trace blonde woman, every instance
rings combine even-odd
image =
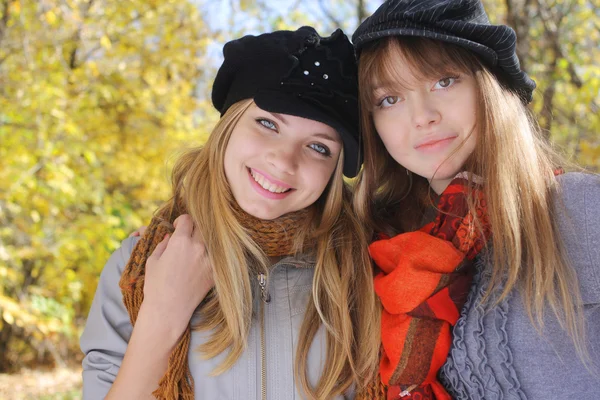
[[[600,388],[597,367],[600,363],[600,239],[600,181],[597,175],[561,172],[562,160],[551,150],[527,107],[536,84],[521,70],[515,53],[516,35],[508,26],[491,26],[480,0],[387,0],[352,36],[359,55],[359,79],[365,159],[354,201],[358,215],[378,236],[369,251],[381,271],[375,278],[375,289],[383,304],[381,384],[371,386],[362,397],[370,399],[533,399],[598,398]]]
[[[142,237],[127,238],[105,266],[81,341],[84,357],[83,387],[84,399],[195,399],[322,399],[353,398],[353,388],[373,375],[378,361],[379,324],[366,241],[351,209],[350,194],[342,175],[354,176],[359,168],[356,69],[353,48],[341,30],[323,39],[310,26],[294,31],[281,31],[234,40],[224,46],[225,59],[214,82],[212,101],[222,116],[203,148],[193,149],[180,158],[173,171],[173,198],[160,209]]]

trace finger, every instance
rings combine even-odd
[[[173,236],[181,236],[190,237],[193,232],[193,223],[191,217],[187,214],[182,214],[176,219],[174,223],[175,229]]]
[[[169,234],[166,234],[162,241],[156,246],[153,252],[150,257],[153,258],[159,259],[167,248],[169,242],[170,236]]]
[[[136,231],[132,232],[129,236],[129,237],[133,237],[140,236],[140,232],[139,231]]]

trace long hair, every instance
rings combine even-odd
[[[298,389],[315,399],[328,399],[343,392],[355,383],[367,382],[376,371],[378,361],[379,315],[372,280],[372,269],[368,255],[366,237],[351,209],[351,194],[342,177],[343,153],[331,179],[323,194],[311,208],[311,217],[295,238],[295,251],[314,255],[316,259],[311,300],[308,305],[299,337],[294,367]],[[178,215],[185,209],[191,216],[197,229],[202,232],[213,273],[215,285],[197,310],[201,317],[194,330],[212,331],[210,338],[198,349],[205,359],[209,359],[227,351],[224,361],[212,372],[217,375],[231,368],[245,350],[252,318],[252,297],[251,280],[258,272],[268,275],[270,262],[262,250],[251,238],[237,219],[231,206],[234,200],[224,172],[224,154],[233,130],[246,110],[253,104],[253,100],[243,100],[231,106],[218,122],[204,146],[190,150],[179,158],[172,173],[173,199],[162,207],[173,215]],[[320,325],[325,327],[327,348],[324,370],[316,386],[312,387],[307,374],[307,359],[310,346]],[[313,248],[302,248],[308,237],[310,243],[317,243]]]
[[[582,360],[587,360],[582,302],[577,278],[566,254],[554,215],[556,207],[560,207],[557,194],[559,189],[553,174],[556,167],[566,164],[552,148],[534,118],[515,93],[504,84],[500,72],[490,70],[471,52],[455,45],[425,38],[389,37],[364,50],[359,61],[359,81],[362,125],[364,137],[365,165],[358,179],[354,207],[360,219],[374,231],[394,234],[417,229],[427,207],[431,205],[428,182],[425,178],[409,173],[391,157],[377,134],[372,117],[374,87],[381,82],[403,84],[402,75],[395,62],[399,57],[407,61],[417,78],[432,80],[457,72],[473,76],[477,87],[478,105],[475,128],[478,132],[475,149],[464,167],[472,180],[474,175],[483,178],[488,212],[493,234],[490,245],[493,250],[491,278],[484,297],[484,303],[504,285],[492,304],[500,303],[515,287],[521,291],[526,309],[534,325],[541,330],[546,306],[550,307],[563,327],[569,333]],[[474,207],[474,199],[469,199],[470,207]]]

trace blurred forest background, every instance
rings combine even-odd
[[[150,219],[152,212],[169,195],[169,168],[181,148],[202,143],[218,116],[208,101],[212,79],[221,61],[221,47],[226,41],[244,34],[312,25],[325,35],[340,26],[350,35],[361,20],[374,11],[381,1],[357,0],[0,0],[0,398],[80,399],[79,338],[104,263],[123,238]],[[600,0],[484,0],[491,22],[511,24],[519,34],[518,51],[524,67],[539,84],[532,106],[552,141],[562,148],[573,160],[592,171],[600,171]]]

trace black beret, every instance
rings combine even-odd
[[[224,61],[217,74],[212,91],[212,104],[223,115],[232,104],[244,99],[252,98],[258,107],[266,111],[291,115],[306,118],[324,123],[334,128],[340,134],[344,149],[344,176],[355,177],[361,164],[359,141],[357,65],[353,46],[343,32],[338,29],[329,37],[322,38],[313,28],[304,26],[296,31],[277,31],[256,36],[250,35],[226,43],[223,50]]]
[[[480,0],[388,0],[377,9],[373,15],[365,20],[357,29],[352,38],[356,49],[360,50],[369,42],[388,36],[417,36],[449,42],[466,48],[476,53],[490,66],[492,71],[499,75],[500,80],[506,84],[520,96],[524,103],[529,103],[532,99],[532,93],[536,86],[535,82],[522,70],[516,52],[516,35],[513,29],[505,25],[491,25]]]

